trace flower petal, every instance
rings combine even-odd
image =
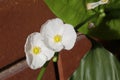
[[[41,26],[41,28],[40,33],[44,36],[53,37],[55,33],[56,34],[61,33],[62,32],[64,28],[63,27],[63,23],[61,19],[57,18],[49,20]]]
[[[72,25],[68,24],[65,24],[64,26],[65,30],[63,34],[62,41],[63,44],[66,50],[68,50],[72,49],[76,41],[77,35]]]
[[[28,66],[32,69],[37,69],[41,67],[45,64],[47,60],[46,56],[42,55],[38,55],[40,56],[36,55],[29,54],[27,55],[26,56],[26,60],[28,64]]]
[[[64,30],[64,25],[61,19],[57,18],[54,19],[50,20],[49,20],[44,24],[42,26],[40,32],[43,37],[44,37],[44,41],[47,46],[48,47],[53,50],[56,51],[61,51],[59,50],[63,49],[63,45],[60,43],[58,43],[58,44],[54,42],[54,36],[60,34],[61,36]]]
[[[43,39],[40,33],[36,32],[33,32],[35,33],[31,33],[30,36],[29,34],[26,40],[26,42],[24,48],[26,54],[32,54],[31,50],[33,46],[41,46],[43,43],[42,39]]]
[[[60,41],[60,43],[56,43],[52,40],[54,39],[48,39],[47,43],[49,48],[50,48],[56,52],[58,52],[62,50],[64,46],[63,45]]]
[[[48,60],[49,60],[54,56],[55,52],[52,50],[46,47],[45,49],[44,46],[42,50],[45,52],[40,54],[44,54],[46,57],[48,62]]]
[[[35,32],[31,34],[30,34],[28,38],[31,40],[32,41],[30,41],[33,46],[35,45],[38,46],[36,45],[41,46],[39,45],[44,44],[43,41],[44,39],[39,32]]]
[[[24,49],[25,50],[26,58],[28,64],[30,68],[35,69],[39,68],[44,65],[46,61],[50,60],[54,55],[54,51],[46,47],[46,46],[43,41],[44,40],[40,33],[36,32],[35,32],[31,34],[27,37],[27,38]],[[40,52],[38,51],[40,53],[35,54],[33,50],[33,48],[37,48],[36,47],[40,48]]]

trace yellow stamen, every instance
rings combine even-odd
[[[103,2],[107,2],[109,0],[100,0]]]
[[[33,47],[32,51],[34,55],[35,54],[36,55],[40,53],[41,52],[41,48],[39,47]]]
[[[62,36],[60,35],[55,35],[54,38],[54,42],[57,43],[62,41]]]

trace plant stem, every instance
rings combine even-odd
[[[60,80],[59,77],[58,65],[57,62],[58,62],[58,58],[59,52],[56,52],[53,58],[54,67],[55,71],[55,74],[56,80]]]
[[[40,69],[40,72],[37,78],[37,80],[41,80],[45,72],[47,66],[49,62],[50,61],[46,62],[44,66]]]
[[[45,72],[47,66],[50,61],[49,61],[47,62],[46,62],[42,68],[41,67],[40,72],[37,78],[37,80],[41,80]],[[58,52],[56,52],[54,56],[56,59],[52,62],[55,62],[56,63],[58,59]]]
[[[56,52],[53,58],[53,62],[57,62],[58,60],[58,56],[59,52]]]
[[[82,24],[83,25],[87,22],[92,19],[98,15],[98,13],[97,13],[93,15],[88,18],[82,22],[80,23],[76,26],[75,26],[74,30],[75,29],[77,33],[78,31],[78,30],[81,26],[82,28]]]

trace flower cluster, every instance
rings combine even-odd
[[[40,32],[35,32],[29,35],[27,38],[24,49],[25,49],[26,57],[27,64],[28,64],[31,69],[37,69],[41,67],[54,56],[55,52],[58,52],[62,50],[63,49],[69,50],[72,49],[75,43],[76,39],[77,36],[75,31],[72,25],[68,24],[64,24],[62,20],[58,18],[54,18],[56,19],[49,20],[44,24],[41,26],[41,28]]]

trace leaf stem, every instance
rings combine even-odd
[[[88,18],[82,22],[78,24],[75,28],[76,32],[78,32],[78,29],[87,22],[92,19],[98,15],[98,13],[97,13],[93,15]]]
[[[47,66],[49,62],[50,61],[46,62],[42,68],[41,67],[40,72],[37,78],[37,80],[41,80],[45,72]]]

